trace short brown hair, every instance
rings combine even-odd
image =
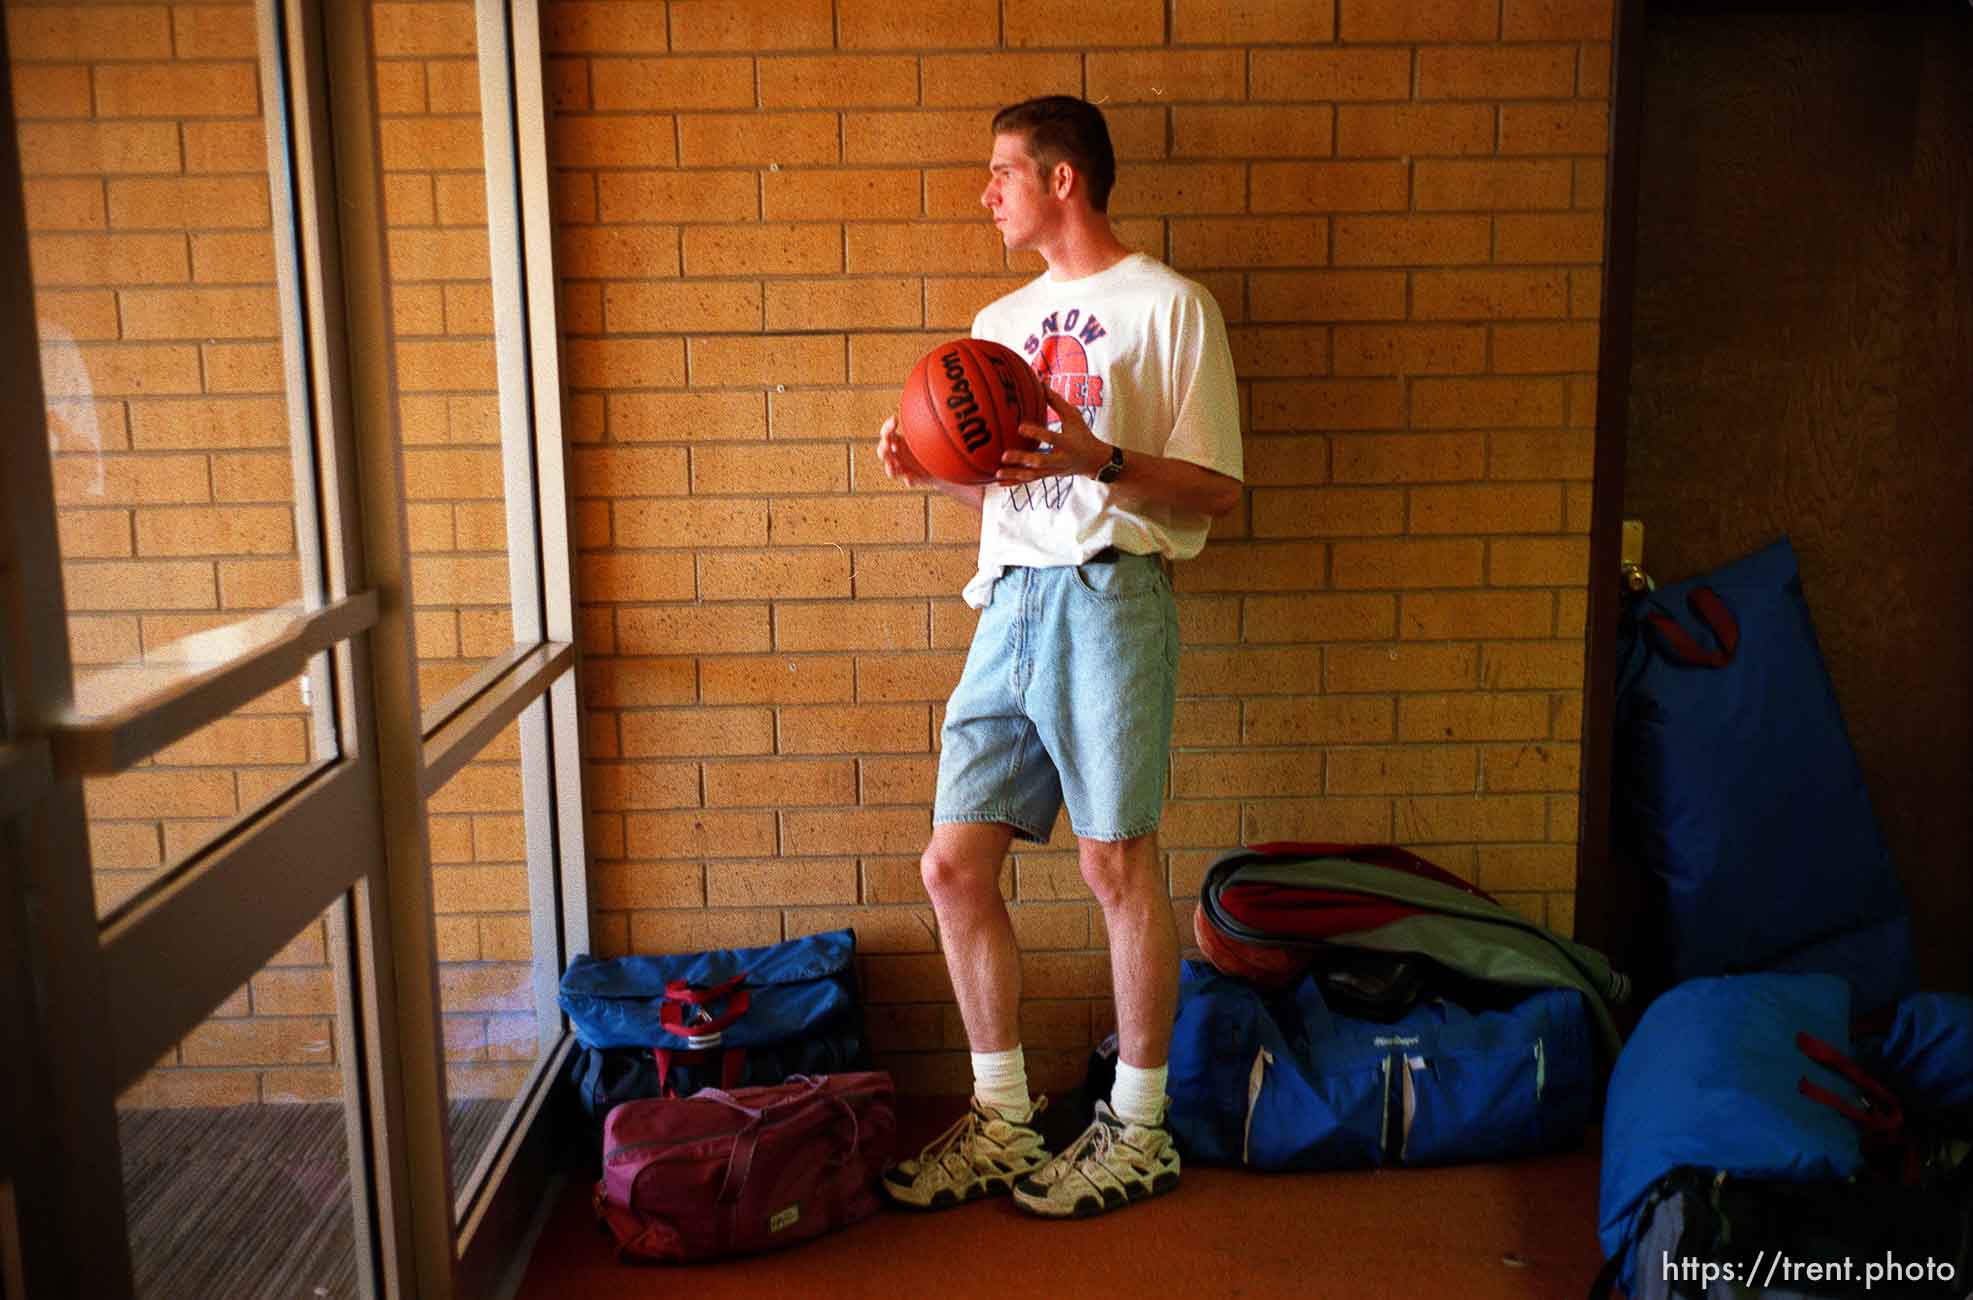
[[[1073,96],[1049,96],[1031,99],[1001,109],[991,122],[994,135],[1020,133],[1026,136],[1029,151],[1046,171],[1067,160],[1087,184],[1091,208],[1105,212],[1116,175],[1115,155],[1104,116],[1096,106]]]

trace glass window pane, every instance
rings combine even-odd
[[[494,335],[486,188],[473,6],[464,0],[373,4],[398,419],[403,446],[421,699],[428,709],[481,664],[514,645]]]
[[[541,1050],[533,981],[534,952],[518,727],[510,725],[430,799],[428,809],[447,1085],[453,1136],[452,1164],[454,1189],[467,1190],[481,1158],[500,1131]]]
[[[9,5],[10,82],[15,104],[70,637],[80,712],[101,714],[228,656],[219,648],[237,631],[239,652],[252,640],[256,613],[300,606],[311,592],[299,539],[314,533],[313,519],[297,520],[297,476],[312,477],[312,463],[295,464],[283,344],[285,316],[276,278],[271,184],[268,165],[255,10],[251,0],[219,0],[194,7]],[[306,701],[299,682],[247,705],[127,772],[85,784],[98,868],[98,913],[106,913],[172,862],[336,752],[322,690]]]
[[[299,599],[303,592],[296,539],[295,492],[255,23],[251,0],[201,5],[196,22],[177,22],[167,6],[104,9],[13,6],[11,64],[65,578],[76,659],[83,665],[127,662],[182,634],[188,620],[211,624]]]
[[[337,1046],[339,1014],[327,913],[302,932],[118,1099],[118,1130],[137,1297],[240,1296],[352,1297],[360,1294],[350,1179],[348,1104]]]
[[[105,917],[210,843],[216,836],[287,791],[335,755],[327,694],[320,686],[328,671],[326,653],[311,672],[200,728],[125,771],[83,780],[98,917]]]

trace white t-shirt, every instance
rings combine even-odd
[[[1101,272],[1060,281],[1046,273],[984,308],[973,321],[972,336],[1002,343],[1026,357],[1048,385],[1078,408],[1098,439],[1123,448],[1187,461],[1238,479],[1244,473],[1235,378],[1222,313],[1207,290],[1146,255],[1133,253]],[[1111,488],[1087,476],[1058,476],[1027,484],[985,487],[979,570],[963,593],[974,608],[985,606],[993,583],[1011,564],[1041,567],[1081,563],[1104,548],[1187,560],[1204,547],[1211,516],[1148,503],[1129,510],[1111,501]]]

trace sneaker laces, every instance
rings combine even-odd
[[[969,1108],[968,1112],[922,1150],[919,1156],[920,1166],[941,1165],[946,1156],[965,1145],[972,1134],[972,1130],[981,1118],[976,1111]]]
[[[1060,1155],[1063,1177],[1076,1172],[1083,1161],[1092,1160],[1100,1163],[1111,1152],[1119,1130],[1097,1119],[1074,1144]]]

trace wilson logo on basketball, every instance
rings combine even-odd
[[[897,429],[921,469],[947,482],[977,484],[995,481],[1006,450],[1033,450],[1038,445],[1019,430],[1023,423],[1040,424],[1049,414],[1040,381],[1016,353],[992,341],[964,338],[944,343],[925,353],[911,372],[900,395]]]
[[[955,428],[969,454],[975,452],[986,445],[991,436],[983,419],[959,354],[956,350],[943,353],[941,361],[948,384],[945,402],[957,422]]]

